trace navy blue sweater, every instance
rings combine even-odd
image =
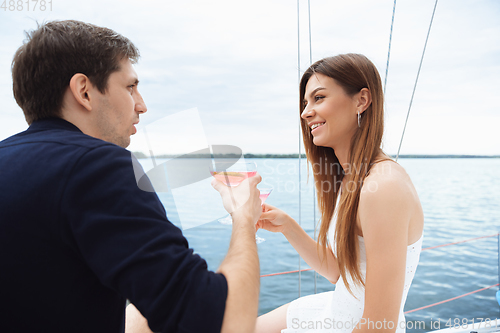
[[[136,184],[130,152],[113,144],[85,135],[74,125],[61,119],[48,119],[35,122],[25,131],[0,142],[0,332],[123,332],[125,302],[128,298],[148,320],[153,332],[220,332],[227,294],[227,283],[224,276],[207,270],[206,262],[193,252],[179,229],[168,221],[164,208],[156,194],[140,190]]]

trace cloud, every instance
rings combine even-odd
[[[221,1],[91,1],[84,4],[74,1],[54,3],[52,13],[31,13],[0,12],[1,41],[0,66],[0,92],[4,105],[0,120],[1,139],[27,126],[11,95],[10,64],[12,56],[24,37],[21,31],[35,27],[34,20],[63,19],[77,19],[109,27],[130,38],[141,50],[142,58],[137,68],[141,81],[141,91],[150,109],[141,122],[148,123],[182,110],[197,107],[204,124],[208,141],[212,144],[231,144],[241,147],[245,153],[298,153],[298,96],[297,23],[296,2],[255,0],[250,2]],[[468,151],[474,152],[475,147],[485,154],[500,154],[498,131],[485,132],[481,124],[495,122],[498,111],[494,99],[499,86],[500,60],[500,4],[496,1],[476,1],[472,7],[466,0],[438,3],[438,6],[401,153],[459,153],[466,145],[462,142],[445,138],[458,136],[457,131],[446,124],[468,124],[469,141],[473,142]],[[362,52],[374,61],[384,79],[393,5],[392,1],[364,0],[339,2],[316,0],[311,2],[312,60],[345,52]],[[387,117],[385,146],[388,153],[395,153],[398,146],[435,0],[397,2],[387,87],[386,106]],[[310,63],[307,1],[300,1],[300,70],[305,70]],[[426,123],[442,125],[432,126],[422,135]]]

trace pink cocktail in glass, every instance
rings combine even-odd
[[[240,172],[232,171],[211,171],[211,175],[218,180],[222,182],[227,186],[237,186],[244,180],[250,177],[251,177],[255,176],[257,172],[255,171],[238,171]]]
[[[261,200],[261,204],[262,206],[272,191],[272,188],[262,188],[264,189],[259,189],[260,193],[259,197]],[[265,241],[265,239],[255,235],[256,241],[257,244],[261,243]]]
[[[239,161],[235,162],[230,160],[219,160],[214,162],[210,169],[210,172],[213,177],[219,181],[223,182],[227,186],[233,187],[237,186],[244,180],[248,178],[256,175],[257,171],[257,165],[253,162],[243,162]],[[232,224],[232,219],[230,215],[227,216],[218,220],[222,224],[228,225]]]

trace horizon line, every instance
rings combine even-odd
[[[398,158],[500,158],[500,155],[484,155],[462,154],[400,154]],[[248,158],[298,158],[300,154],[296,153],[285,154],[267,153],[242,153],[243,157]],[[206,155],[194,154],[160,154],[155,156],[155,158],[172,158],[184,156],[186,158],[200,158],[207,157]],[[150,158],[150,155],[143,152],[138,152],[134,151],[133,153],[138,159],[145,158]],[[238,157],[234,154],[226,154],[219,157]],[[395,158],[397,154],[388,154],[390,157]],[[302,153],[300,158],[306,158],[306,154]]]

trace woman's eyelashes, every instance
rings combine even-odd
[[[317,102],[325,98],[325,96],[321,95],[316,95],[316,97],[315,95],[313,99],[315,103],[316,102]],[[304,110],[307,107],[308,103],[307,101],[304,101]]]

